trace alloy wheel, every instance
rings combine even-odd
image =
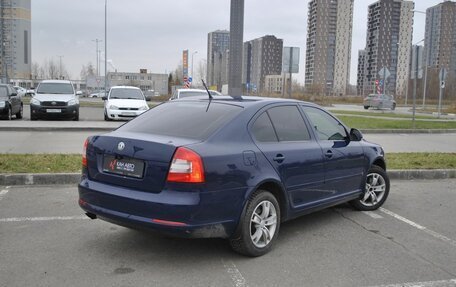
[[[267,246],[272,240],[275,234],[277,226],[277,212],[275,207],[273,203],[267,200],[266,200],[259,203],[255,208],[250,221],[250,236],[253,244],[258,248],[263,248]]]
[[[381,175],[377,173],[371,173],[367,175],[365,193],[363,198],[360,203],[366,206],[373,206],[375,205],[382,200],[385,194],[386,190],[386,182],[382,175]]]

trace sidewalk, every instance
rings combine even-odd
[[[75,185],[79,183],[81,175],[80,173],[58,173],[56,174],[0,174],[0,186],[29,185],[52,185],[56,184],[61,185]],[[456,169],[450,169],[446,170],[391,170],[387,172],[391,180],[434,180],[456,178]]]

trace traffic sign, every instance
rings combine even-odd
[[[378,73],[381,79],[387,79],[389,78],[391,74],[388,68],[384,67],[378,72],[380,73]]]
[[[189,83],[192,83],[192,77],[189,77],[188,80]]]
[[[441,81],[441,83],[440,87],[443,89],[445,89],[446,82],[445,81]]]

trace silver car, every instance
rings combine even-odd
[[[393,97],[393,96],[382,94],[370,94],[363,100],[364,109],[369,109],[370,107],[379,109],[383,109],[387,108],[388,109],[395,110],[396,106],[396,103]]]

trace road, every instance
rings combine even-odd
[[[81,153],[82,145],[85,139],[89,136],[102,133],[93,131],[75,131],[71,132],[57,131],[21,131],[17,132],[7,131],[0,131],[0,153]],[[384,148],[386,152],[445,152],[452,153],[456,152],[456,134],[365,134],[366,140],[381,144]]]
[[[131,230],[102,221],[86,219],[77,204],[77,189],[73,186],[0,187],[0,286],[217,286],[385,286],[425,286],[429,287],[456,286],[456,210],[454,206],[456,199],[456,180],[436,181],[392,181],[391,193],[383,209],[372,212],[358,212],[345,205],[308,215],[282,225],[276,246],[270,253],[262,257],[251,259],[233,253],[224,239],[191,240],[177,239]],[[413,282],[428,282],[421,285]]]

